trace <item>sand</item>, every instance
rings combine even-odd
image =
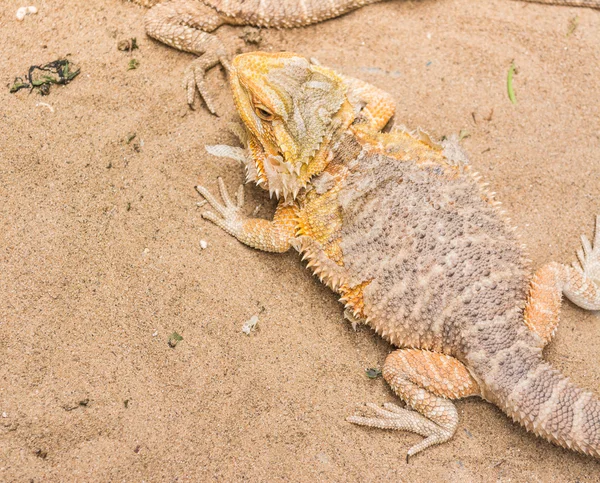
[[[17,22],[15,12],[28,2],[5,0],[0,5],[0,364],[0,481],[301,481],[600,482],[600,462],[554,446],[527,433],[490,404],[475,398],[457,402],[461,422],[453,440],[405,462],[405,452],[420,436],[356,427],[344,421],[362,403],[396,400],[382,379],[368,380],[364,368],[380,367],[391,347],[365,328],[352,331],[335,296],[306,270],[295,252],[280,255],[255,252],[202,219],[194,185],[200,182],[215,190],[217,175],[233,188],[244,179],[236,163],[208,156],[203,145],[235,142],[225,128],[236,116],[226,80],[219,68],[211,71],[208,82],[222,117],[186,107],[180,79],[192,56],[171,49],[144,36],[142,8],[120,0],[35,1],[40,13]],[[390,1],[359,10],[340,19],[293,31],[262,31],[261,50],[292,50],[388,90],[398,102],[396,122],[429,130],[437,137],[462,132],[474,165],[492,185],[529,247],[534,268],[550,260],[572,262],[581,234],[592,235],[594,215],[600,211],[600,11],[489,0],[428,0],[418,2]],[[600,317],[565,302],[560,329],[545,354],[552,363],[581,386],[595,391],[600,386]],[[81,66],[81,73],[70,85],[54,87],[46,98],[26,91],[10,94],[7,87],[30,66],[67,56]],[[257,48],[240,40],[241,28],[223,27],[217,32],[232,54]],[[247,212],[262,204],[259,216],[269,217],[274,205],[259,188],[248,186]],[[518,68],[514,80],[517,105],[507,99],[506,76],[512,60]],[[140,48],[131,54],[117,50],[117,41],[136,36]],[[245,336],[241,326],[255,314],[260,318],[256,330]],[[184,337],[173,349],[167,342],[173,331]],[[126,70],[131,57],[140,61],[137,70]]]

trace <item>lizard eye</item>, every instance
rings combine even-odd
[[[257,105],[256,107],[255,105],[255,112],[257,116],[263,120],[268,121],[272,121],[274,118],[274,114],[268,110],[265,106],[261,105]]]

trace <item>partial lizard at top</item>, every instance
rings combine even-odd
[[[196,54],[200,57],[192,62],[184,74],[184,84],[187,90],[187,103],[193,107],[196,88],[212,114],[216,112],[204,80],[205,72],[220,63],[228,70],[229,66],[228,55],[224,45],[212,32],[223,24],[238,25],[249,25],[259,27],[288,28],[306,26],[339,16],[366,5],[377,3],[383,0],[131,0],[136,3],[151,8],[145,18],[145,27],[148,35],[175,48]],[[600,8],[600,0],[523,0],[541,3],[596,8]]]
[[[344,76],[293,54],[244,54],[235,58],[229,72],[235,103],[245,128],[238,133],[247,149],[213,145],[208,152],[242,161],[249,179],[281,199],[272,221],[248,218],[242,214],[243,190],[232,200],[219,179],[222,204],[204,187],[197,188],[214,210],[201,214],[247,245],[267,251],[283,252],[294,246],[324,283],[339,294],[351,322],[366,324],[396,348],[384,363],[383,376],[397,395],[406,403],[406,407],[369,405],[376,417],[352,416],[348,420],[356,424],[416,432],[426,438],[408,451],[408,456],[450,439],[458,426],[458,414],[451,400],[477,395],[493,403],[525,428],[552,442],[599,458],[600,454],[600,401],[591,393],[578,388],[544,361],[542,353],[557,328],[562,294],[586,310],[600,310],[600,216],[596,221],[596,235],[592,245],[584,236],[578,264],[548,263],[530,277],[522,244],[492,195],[471,168],[456,142],[434,143],[426,133],[396,129],[387,134],[380,132],[395,111],[390,96],[364,82]]]

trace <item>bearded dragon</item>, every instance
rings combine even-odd
[[[407,451],[407,457],[452,438],[459,421],[453,400],[476,395],[494,404],[527,429],[552,442],[595,457],[600,457],[600,401],[591,393],[577,388],[544,360],[541,353],[557,329],[562,294],[586,310],[600,310],[600,215],[597,219],[593,245],[584,236],[578,264],[548,263],[530,278],[523,246],[494,198],[471,167],[456,141],[434,142],[425,132],[394,129],[388,133],[381,132],[395,110],[390,95],[364,82],[337,73],[292,53],[255,53],[236,56],[229,71],[235,103],[244,125],[238,133],[245,147],[207,146],[211,154],[236,159],[245,165],[247,178],[280,199],[272,221],[244,217],[242,186],[233,201],[219,177],[222,203],[201,185],[196,188],[213,209],[201,215],[251,247],[271,252],[284,252],[293,247],[300,252],[314,273],[338,295],[351,322],[366,324],[397,349],[388,356],[383,367],[383,377],[406,406],[369,404],[372,416],[349,416],[348,421],[360,425],[411,431],[425,438]]]
[[[379,2],[383,0],[131,0],[136,3],[146,7],[151,7],[145,18],[145,28],[148,35],[176,49],[196,54],[200,57],[189,65],[184,74],[184,85],[187,91],[188,106],[193,107],[196,89],[210,112],[216,114],[214,104],[206,86],[205,72],[220,63],[225,69],[229,71],[229,60],[225,46],[212,32],[223,24],[278,28],[290,28],[306,26],[340,16],[364,6]],[[541,3],[596,8],[600,8],[600,0],[523,0]]]

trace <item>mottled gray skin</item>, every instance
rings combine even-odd
[[[151,7],[159,4],[168,5],[177,10],[186,5],[211,16],[211,12],[202,8],[207,7],[211,9],[213,14],[222,19],[218,24],[249,25],[260,27],[283,28],[301,27],[336,17],[365,6],[387,0],[132,0],[145,7]],[[525,2],[579,7],[600,8],[600,0],[520,0]],[[194,23],[198,25],[211,24],[210,31],[214,30],[218,25],[214,25],[214,21],[208,22],[197,18],[191,19],[190,24]]]
[[[349,278],[354,285],[371,280],[364,292],[366,323],[396,347],[425,349],[450,355],[464,363],[480,387],[482,397],[494,403],[515,420],[537,434],[563,446],[597,456],[600,445],[600,403],[592,394],[576,387],[542,359],[543,340],[524,325],[523,316],[529,277],[520,242],[500,211],[483,197],[481,187],[472,175],[464,171],[457,177],[448,176],[445,169],[436,162],[405,162],[374,152],[347,138],[340,145],[335,159],[347,159],[346,150],[361,152],[346,165],[350,174],[344,179],[337,200],[343,221],[342,229],[331,237],[341,236],[340,244],[344,257],[343,277]],[[320,249],[312,245],[312,253]]]
[[[340,200],[344,220],[340,243],[346,268],[358,281],[372,280],[364,293],[365,311],[378,332],[386,332],[390,342],[397,346],[421,348],[464,358],[472,344],[464,331],[477,322],[504,319],[518,307],[524,306],[526,297],[526,275],[520,244],[495,207],[482,199],[479,187],[470,174],[450,179],[438,163],[401,162],[382,155],[363,151],[349,168],[353,173],[346,179]]]
[[[258,27],[289,28],[305,26],[339,16],[367,5],[380,2],[385,0],[167,0],[133,0],[138,4],[149,7],[159,4],[170,7],[174,11],[186,9],[191,12],[193,8],[209,17],[217,17],[221,19],[217,24],[250,25]],[[210,24],[209,30],[203,28],[203,30],[211,31],[218,26],[213,20],[209,22],[200,18],[194,18],[189,21],[198,25]]]

